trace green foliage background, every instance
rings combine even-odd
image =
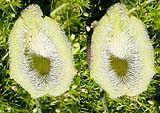
[[[94,23],[99,20],[105,14],[108,7],[119,1],[117,0],[27,0],[0,0],[0,113],[35,113],[37,112],[35,100],[30,97],[30,95],[13,80],[9,76],[9,67],[8,44],[8,36],[12,27],[16,20],[20,15],[21,11],[30,4],[34,3],[39,4],[44,14],[45,15],[49,16],[52,11],[64,3],[69,3],[69,5],[56,13],[53,18],[61,24],[65,32],[72,44],[75,61],[75,66],[78,72],[73,81],[69,91],[58,97],[45,96],[39,99],[40,100],[43,113],[104,113],[103,106],[101,100],[100,88],[90,77],[88,64],[87,61],[87,53],[91,37],[93,30]],[[160,4],[159,0],[156,0],[146,5],[146,0],[126,0],[125,2],[128,8],[129,9],[136,8],[138,9],[131,13],[143,21],[146,26],[152,42],[154,48],[155,64],[157,71],[156,75],[153,78],[148,88],[148,90],[136,97],[130,97],[124,96],[120,98],[116,99],[110,99],[107,94],[106,99],[110,113],[160,113]]]

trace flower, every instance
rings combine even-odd
[[[68,90],[72,80],[76,72],[74,67],[74,63],[72,54],[71,49],[71,45],[68,40],[66,36],[59,25],[56,21],[46,16],[43,16],[42,12],[39,6],[35,4],[29,6],[23,11],[21,15],[17,20],[10,34],[9,39],[9,44],[10,66],[10,76],[27,91],[30,93],[33,98],[37,98],[47,94],[57,96],[63,93]]]
[[[91,72],[91,77],[109,94],[111,98],[121,97],[122,95],[135,96],[147,89],[147,87],[155,72],[154,67],[153,48],[150,41],[149,42],[149,37],[142,21],[133,16],[129,16],[128,12],[125,5],[120,3],[117,3],[109,8],[106,15],[104,15],[93,32],[91,44],[91,66],[90,64]]]

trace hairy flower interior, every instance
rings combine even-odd
[[[118,76],[121,77],[126,75],[128,71],[128,63],[127,59],[121,59],[112,55],[110,58],[110,61],[111,67]]]
[[[31,56],[31,69],[33,69],[37,71],[39,75],[44,76],[44,75],[48,75],[50,71],[50,67],[51,69],[50,64],[50,59],[45,57],[34,54],[32,55]]]

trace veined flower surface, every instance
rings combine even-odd
[[[149,83],[155,73],[154,66],[153,48],[150,41],[149,42],[149,37],[145,28],[144,24],[140,20],[133,16],[129,16],[126,8],[124,4],[118,3],[109,8],[106,15],[104,15],[93,32],[91,44],[91,66],[90,64],[91,72],[91,77],[106,91],[107,91],[111,98],[115,98],[127,94],[125,95],[131,96],[135,96],[146,90]]]
[[[74,67],[74,63],[72,54],[71,50],[71,46],[64,33],[58,23],[54,20],[46,16],[44,18],[39,6],[35,4],[29,6],[23,11],[21,15],[17,20],[10,34],[9,39],[10,66],[10,76],[20,84],[24,89],[30,93],[33,98],[37,98],[42,96],[46,94],[57,96],[63,93],[68,90],[72,80],[76,72]]]

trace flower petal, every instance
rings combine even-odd
[[[137,18],[132,16],[130,17],[126,8],[124,4],[118,3],[109,8],[106,15],[104,15],[93,32],[91,44],[91,66],[90,64],[91,72],[91,76],[103,89],[109,93],[110,97],[114,98],[127,94],[125,95],[133,96],[137,95],[147,89],[147,87],[155,72],[154,68],[153,53],[153,48],[150,41],[149,42],[149,37],[145,28],[144,24]]]
[[[42,96],[46,94],[51,94],[49,95],[57,96],[63,93],[68,90],[70,85],[73,78],[76,73],[74,66],[74,62],[71,50],[71,45],[68,40],[66,36],[57,22],[48,17],[44,17],[41,10],[39,6],[34,4],[27,7],[23,12],[21,16],[17,20],[10,34],[9,39],[10,66],[10,76],[20,84],[24,89],[30,93],[33,98],[37,98]]]

